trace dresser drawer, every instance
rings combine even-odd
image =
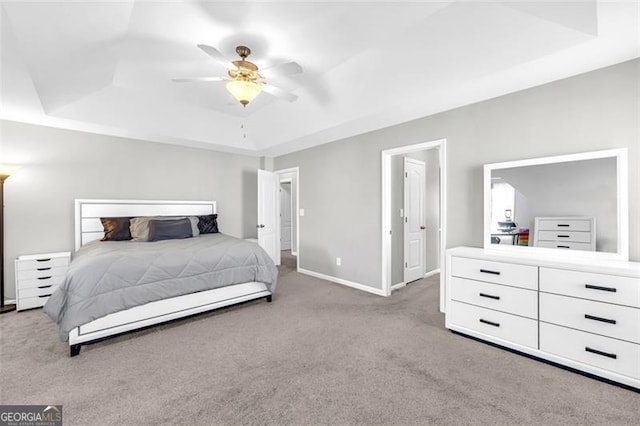
[[[59,287],[56,285],[49,285],[51,286],[41,288],[37,287],[24,289],[19,290],[18,297],[19,299],[27,298],[45,296],[49,296]]]
[[[605,336],[628,341],[634,343],[640,343],[640,309],[569,297],[544,293],[540,293],[540,321],[543,321]]]
[[[540,291],[551,293],[567,295],[587,299],[634,307],[640,307],[640,279],[610,275],[571,271],[540,267]]]
[[[545,241],[539,240],[537,244],[538,247],[549,248],[558,248],[563,249],[576,250],[593,251],[594,249],[591,243],[586,243],[563,241]]]
[[[18,270],[16,273],[16,277],[18,281],[33,279],[43,278],[48,277],[57,277],[64,276],[69,266],[61,266],[59,267],[50,267],[52,268],[45,267],[34,270]]]
[[[591,219],[564,219],[560,218],[554,219],[550,218],[548,219],[540,219],[538,222],[538,231],[554,230],[573,231],[591,231]]]
[[[64,279],[64,275],[60,274],[54,276],[46,276],[38,278],[25,279],[21,279],[17,281],[17,286],[19,290],[39,287],[50,286],[52,285],[57,286],[61,284]]]
[[[19,260],[16,263],[16,268],[18,271],[29,270],[35,270],[45,268],[51,268],[69,265],[69,256],[63,257],[47,257],[39,259]]]
[[[448,320],[451,325],[457,325],[486,335],[491,336],[510,342],[537,349],[538,345],[538,321],[467,304],[455,301],[452,301],[448,314]]]
[[[554,325],[540,322],[540,349],[550,353],[620,374],[638,379],[640,378],[640,345]]]
[[[538,289],[538,268],[534,266],[523,265],[490,261],[459,257],[451,257],[451,272],[453,276],[457,277],[518,287],[536,290]]]
[[[17,301],[17,310],[22,310],[43,307],[46,302],[49,298],[49,296],[34,296],[36,297],[18,298]]]
[[[591,243],[591,232],[561,231],[540,231],[538,234],[538,239],[541,241],[568,242]]]
[[[530,318],[537,319],[538,313],[538,293],[534,290],[518,288],[472,280],[456,277],[452,277],[451,284],[451,299],[500,311]]]

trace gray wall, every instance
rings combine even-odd
[[[19,255],[61,251],[74,251],[74,198],[197,200],[214,200],[218,202],[219,224],[222,232],[239,237],[256,237],[257,205],[257,173],[259,158],[210,151],[38,126],[5,121],[1,121],[1,162],[19,162],[23,167],[5,182],[5,275],[6,297],[14,298],[14,258]]]
[[[300,207],[305,209],[305,216],[300,219],[300,260],[302,268],[381,289],[381,150],[445,138],[447,142],[447,199],[448,207],[447,246],[483,246],[483,164],[528,158],[625,147],[629,150],[630,259],[640,261],[640,160],[639,91],[640,59],[617,65],[369,133],[275,158],[275,169],[300,166]],[[335,256],[342,256],[342,267],[335,266]]]

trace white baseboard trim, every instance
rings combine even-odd
[[[395,284],[391,286],[391,290],[393,291],[397,290],[406,286],[406,284],[405,282],[401,282],[396,284]]]
[[[438,269],[435,269],[426,273],[424,277],[427,278],[429,277],[440,273],[440,268],[436,268]]]
[[[302,268],[298,268],[298,272],[307,275],[322,279],[339,284],[354,288],[358,290],[364,291],[370,293],[381,296],[386,296],[382,289],[378,289],[358,283],[353,282],[339,278],[312,271]]]

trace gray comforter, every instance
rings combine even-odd
[[[255,281],[265,283],[270,291],[274,292],[277,280],[277,269],[268,254],[257,244],[218,233],[180,240],[169,240],[154,242],[132,242],[128,241],[94,242],[83,247],[76,253],[63,282],[46,303],[44,310],[59,326],[61,339],[66,342],[71,329],[112,313],[159,300],[240,283]]]

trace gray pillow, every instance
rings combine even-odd
[[[130,220],[131,241],[144,242],[149,240],[149,221],[154,220],[166,220],[189,219],[191,226],[192,236],[197,236],[200,234],[198,226],[199,219],[195,216],[186,217],[182,216],[156,216],[152,217],[135,217]]]
[[[173,239],[183,239],[192,237],[192,230],[191,221],[187,218],[182,219],[172,220],[162,219],[164,220],[157,220],[153,219],[148,222],[149,233],[148,238],[148,242]]]

